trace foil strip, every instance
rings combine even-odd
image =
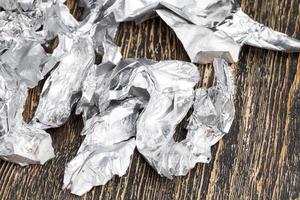
[[[213,64],[216,78],[217,80],[217,85],[208,89],[200,88],[196,90],[195,101],[193,107],[193,111],[189,119],[189,122],[187,126],[187,134],[186,138],[183,142],[189,151],[195,156],[195,160],[187,162],[191,165],[187,170],[192,168],[197,162],[208,163],[211,159],[211,153],[210,148],[221,139],[224,135],[228,133],[233,122],[235,114],[235,109],[233,100],[233,96],[235,92],[234,83],[232,76],[231,68],[223,59],[215,59]],[[185,171],[180,175],[184,175],[189,171]]]
[[[279,51],[294,52],[300,52],[300,41],[292,38],[283,33],[275,31],[268,27],[251,19],[250,17],[240,10],[234,13],[231,19],[227,19],[215,28],[226,33],[238,43],[241,45],[245,44],[256,47],[261,48]]]

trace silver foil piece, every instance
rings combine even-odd
[[[73,194],[82,195],[88,191],[94,186],[106,184],[114,175],[122,176],[125,174],[130,163],[130,158],[135,148],[135,139],[132,137],[135,136],[135,125],[138,115],[138,100],[134,99],[129,99],[112,106],[101,114],[95,116],[86,122],[82,134],[85,135],[85,139],[80,148],[76,156],[66,167],[64,179],[64,188],[69,188]]]
[[[61,59],[59,64],[56,69],[52,72],[50,76],[46,81],[44,85],[36,112],[34,117],[33,122],[35,121],[41,125],[36,127],[45,128],[56,127],[60,126],[66,122],[71,113],[72,108],[80,98],[81,84],[89,67],[93,65],[95,57],[91,39],[90,38],[84,37],[80,37],[75,40],[74,39],[70,39],[71,44],[67,44],[71,46],[70,53],[65,56]]]
[[[222,57],[227,61],[231,63],[238,61],[241,45],[236,42],[223,31],[213,30],[209,28],[188,23],[187,21],[172,13],[168,11],[164,10],[157,10],[158,15],[172,28],[183,45],[192,62],[196,63],[200,63],[204,64],[213,62],[214,58],[218,57]]]
[[[0,8],[3,8],[5,10],[13,10],[17,8],[18,6],[18,2],[15,0],[2,0],[0,3]]]
[[[88,118],[81,135],[85,135],[85,139],[79,150],[77,155],[68,165],[65,172],[64,187],[71,189],[71,192],[77,195],[81,195],[88,191],[94,186],[99,185],[103,185],[115,175],[123,176],[129,165],[130,158],[135,147],[135,139],[132,137],[136,137],[138,146],[142,151],[141,153],[147,158],[146,149],[141,149],[144,144],[142,139],[146,134],[155,135],[161,135],[160,140],[163,140],[164,131],[167,131],[170,125],[170,134],[173,134],[177,125],[185,116],[192,105],[194,98],[194,87],[199,80],[199,74],[195,65],[189,63],[178,61],[164,61],[156,63],[149,60],[124,60],[114,67],[111,63],[95,66],[95,71],[100,71],[97,73],[91,73],[88,77],[96,77],[100,80],[97,85],[92,87],[95,96],[108,93],[109,95],[101,99],[103,103],[94,105],[106,105],[107,109]],[[98,88],[109,88],[100,92],[96,92]],[[111,74],[105,77],[100,74]],[[148,132],[145,131],[144,128],[148,128]],[[166,144],[161,141],[161,145]]]
[[[80,99],[77,114],[81,113],[85,109],[83,104],[87,105],[91,100],[90,92],[99,80],[93,79],[93,81],[89,80],[91,74],[93,74],[96,66],[95,63],[96,54],[102,55],[102,62],[105,63],[109,62],[114,63],[118,63],[122,56],[121,55],[118,47],[112,42],[117,31],[118,25],[113,15],[104,15],[104,10],[112,4],[108,1],[93,1],[89,2],[83,2],[87,10],[87,16],[79,23],[72,26],[72,30],[65,29],[59,32],[59,36],[60,44],[53,54],[52,59],[46,64],[49,69],[59,62],[57,68],[53,70],[50,76],[46,81],[41,96],[32,124],[39,128],[45,129],[58,127],[65,123],[70,115],[72,110],[76,105]],[[60,30],[57,26],[52,25],[53,30]],[[92,108],[91,104],[88,109]],[[56,13],[58,11],[53,8]],[[82,104],[83,108],[79,108]]]
[[[226,33],[238,43],[241,45],[246,44],[252,46],[273,50],[291,52],[300,52],[300,41],[292,38],[283,33],[275,31],[272,29],[262,24],[255,21],[239,9],[237,12],[235,12],[231,18],[226,20],[216,27],[217,29]]]
[[[253,20],[247,15],[241,11],[237,2],[232,0],[217,0],[197,1],[191,0],[182,2],[177,0],[140,0],[136,1],[124,0],[117,0],[110,11],[114,14],[118,22],[131,20],[142,21],[155,16],[155,12],[172,28],[182,43],[192,62],[201,64],[212,63],[214,58],[219,57],[223,58],[228,62],[233,63],[238,61],[240,49],[245,44],[267,49],[291,52],[300,52],[300,41],[287,36],[287,35],[273,30]]]
[[[32,42],[25,45],[13,47],[0,56],[0,137],[0,158],[23,165],[32,164],[43,164],[48,160],[54,156],[51,137],[44,131],[36,128],[24,122],[22,114],[27,96],[27,89],[36,86],[39,80],[43,78],[41,71],[42,62],[45,57],[45,53],[43,49],[39,44]]]
[[[26,11],[31,9],[33,6],[34,0],[2,0],[0,3],[0,8],[3,8],[5,10],[9,10],[9,11],[17,9],[20,7],[24,10]]]
[[[213,64],[216,78],[217,80],[217,85],[208,89],[200,88],[196,90],[195,100],[192,114],[189,119],[189,123],[187,127],[188,132],[186,138],[183,142],[188,150],[192,153],[194,159],[187,159],[187,157],[181,157],[181,159],[186,160],[187,167],[183,169],[181,175],[185,175],[188,169],[194,166],[198,162],[208,163],[211,159],[210,147],[219,141],[224,135],[228,133],[234,119],[235,113],[235,109],[233,100],[233,96],[235,91],[232,76],[231,68],[223,59],[215,59]]]
[[[231,77],[231,69],[225,61],[221,59],[214,59],[214,65],[215,73],[218,81],[217,86],[207,89],[197,89],[194,95],[192,88],[175,92],[173,97],[163,93],[151,96],[148,104],[138,120],[137,131],[137,144],[138,150],[156,170],[160,174],[169,178],[173,176],[180,176],[185,175],[199,162],[209,162],[211,156],[210,151],[210,147],[220,139],[224,134],[228,132],[233,120],[235,112],[232,95],[234,91],[233,85],[233,81]],[[176,128],[186,115],[193,104],[194,110],[190,118],[189,124],[187,128],[188,132],[186,138],[180,142],[175,142],[173,137]]]
[[[70,189],[73,194],[82,195],[96,185],[103,185],[115,175],[121,176],[125,174],[136,145],[138,150],[158,173],[169,178],[185,175],[199,162],[209,162],[211,158],[210,147],[222,138],[230,129],[235,113],[233,100],[234,86],[230,67],[226,62],[238,62],[240,48],[245,44],[275,50],[292,52],[300,50],[298,41],[256,22],[243,13],[236,2],[232,0],[181,1],[173,0],[81,0],[80,4],[84,7],[84,13],[79,22],[71,15],[63,0],[44,1],[38,0],[2,0],[0,6],[5,10],[0,13],[0,158],[23,165],[38,163],[42,164],[54,156],[50,136],[43,129],[61,126],[71,114],[72,109],[76,107],[76,114],[83,114],[84,128],[82,132],[85,138],[76,156],[67,166],[64,179],[64,187]],[[192,62],[199,63],[213,63],[218,85],[207,89],[202,88],[193,90],[200,78],[196,66],[191,63],[177,61],[121,60],[121,55],[114,41],[119,22],[134,20],[140,22],[158,14],[175,32],[186,50]],[[27,95],[27,89],[36,86],[38,81],[53,69],[44,86],[38,107],[32,122],[28,124],[24,122],[22,114]],[[192,111],[187,127],[187,137],[179,143],[172,139],[176,128],[187,115],[188,111]],[[58,36],[59,44],[51,55],[45,53],[41,44]],[[95,65],[96,55],[102,55],[101,65]]]
[[[159,9],[169,10],[177,14],[177,15],[194,24],[210,27],[217,23],[223,21],[226,17],[230,15],[233,10],[235,10],[238,5],[232,0],[209,0],[203,1],[191,0],[187,1],[173,0],[140,0],[136,1],[128,0],[116,0],[115,4],[112,6],[111,10],[114,14],[117,21],[142,21],[149,18],[154,16],[156,10]]]
[[[45,42],[46,37],[38,30],[41,26],[43,9],[37,8],[32,11],[21,11],[20,5],[24,10],[34,8],[38,2],[34,3],[31,1],[24,0],[22,1],[1,1],[1,7],[10,11],[0,11],[0,91],[0,158],[9,161],[22,165],[35,164],[43,164],[48,160],[54,156],[51,137],[44,131],[36,128],[24,121],[22,114],[27,96],[27,90],[36,86],[43,77],[43,71],[47,71],[44,67],[50,55],[45,52],[41,44]],[[7,7],[7,2],[14,3],[16,7]]]

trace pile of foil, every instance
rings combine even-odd
[[[1,0],[0,5],[0,158],[22,165],[35,164],[43,164],[54,156],[51,137],[45,130],[58,127],[65,123],[73,110],[84,118],[84,127],[81,133],[85,138],[76,156],[66,167],[64,181],[64,188],[69,188],[75,195],[82,195],[95,186],[105,184],[115,175],[125,175],[135,148],[160,175],[170,178],[185,175],[199,162],[208,163],[211,158],[210,148],[229,131],[235,115],[234,102],[234,83],[229,63],[237,62],[241,48],[245,44],[267,49],[291,52],[300,52],[300,41],[289,37],[285,34],[273,30],[253,20],[243,12],[234,0],[188,0],[184,1],[174,0],[77,0],[82,12],[81,19],[75,19],[70,13],[63,0]],[[120,22],[133,21],[139,22],[158,16],[173,29],[180,40],[193,63],[213,63],[217,83],[213,87],[195,89],[200,77],[196,66],[191,63],[173,60],[156,62],[143,59],[123,59],[118,46],[113,42]],[[27,90],[36,86],[48,73],[33,120],[27,123],[23,120],[22,114],[27,96]],[[186,138],[179,142],[173,140],[176,127],[185,119],[189,120],[186,126],[187,133]],[[47,51],[51,41],[58,41],[58,46],[51,52]],[[102,63],[96,64],[97,56],[102,56]]]

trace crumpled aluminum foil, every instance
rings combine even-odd
[[[215,59],[213,65],[216,73],[216,77],[218,81],[217,86],[208,89],[197,89],[195,94],[192,89],[175,92],[173,98],[163,93],[156,93],[152,94],[150,99],[138,122],[137,129],[137,146],[138,150],[156,170],[160,174],[169,178],[173,176],[180,176],[185,175],[199,162],[209,162],[211,157],[210,152],[210,147],[229,131],[235,114],[232,94],[234,93],[233,85],[233,81],[231,77],[231,69],[225,61],[220,59]],[[180,142],[175,142],[173,136],[177,126],[187,114],[193,104],[194,110],[190,118],[188,128],[187,138]],[[183,86],[183,84],[176,81],[176,84]],[[168,80],[164,77],[161,81]],[[187,89],[190,87],[183,87]]]
[[[30,1],[6,1],[1,1],[0,6],[5,9],[15,11],[0,11],[0,91],[0,158],[23,165],[40,163],[41,165],[54,156],[51,137],[44,131],[36,128],[26,123],[23,119],[22,113],[27,96],[27,90],[37,85],[39,80],[43,79],[43,72],[48,73],[44,67],[48,60],[50,55],[46,53],[41,45],[46,41],[46,36],[38,30],[42,23],[42,9],[35,9],[34,11],[22,12],[19,11],[19,6],[26,10],[24,6],[31,7]]]
[[[234,11],[239,5],[235,1],[231,0],[207,0],[203,1],[191,0],[187,1],[173,0],[140,0],[136,1],[126,0],[117,0],[114,4],[111,9],[115,16],[118,21],[143,21],[148,18],[153,17],[156,9],[164,9],[169,10],[175,13],[179,16],[194,24],[200,25],[208,27],[212,27],[216,23],[218,23],[222,21]]]
[[[273,30],[253,20],[247,15],[241,11],[237,2],[233,0],[211,0],[201,1],[191,0],[187,1],[171,0],[139,0],[135,1],[125,0],[117,0],[110,11],[114,14],[118,22],[131,20],[142,21],[154,16],[155,12],[172,28],[183,45],[192,62],[204,64],[212,62],[215,57],[221,57],[231,63],[237,62],[241,48],[244,44],[268,49],[291,52],[300,52],[300,41],[289,37],[285,34]]]
[[[0,56],[0,158],[23,165],[39,163],[42,164],[54,156],[51,137],[47,133],[24,122],[22,114],[26,99],[28,88],[36,86],[39,80],[43,78],[40,67],[46,55],[40,44],[28,41],[26,44],[17,44],[9,49]]]
[[[115,175],[123,176],[125,174],[130,163],[130,158],[136,146],[134,137],[136,131],[135,124],[138,116],[139,104],[138,99],[128,99],[113,106],[112,106],[104,112],[91,118],[86,123],[81,135],[85,135],[85,139],[80,148],[76,156],[66,167],[64,179],[64,188],[70,188],[73,194],[82,195],[88,191],[94,186],[99,185],[103,185]]]
[[[125,60],[120,62],[117,66],[113,67],[111,63],[100,65],[98,69],[99,74],[112,74],[104,78],[100,78],[100,82],[93,91],[97,92],[88,96],[101,96],[102,88],[109,88],[105,92],[109,94],[107,98],[103,98],[104,104],[108,105],[106,110],[100,112],[88,119],[82,132],[82,135],[86,135],[85,139],[79,150],[77,155],[68,165],[65,172],[64,187],[70,188],[73,194],[81,195],[88,191],[95,185],[103,185],[115,175],[123,176],[129,165],[131,156],[135,147],[135,139],[132,137],[137,137],[137,144],[142,144],[140,138],[144,133],[140,130],[147,127],[142,125],[146,119],[152,127],[158,127],[150,133],[160,135],[164,129],[164,124],[168,124],[173,127],[175,132],[176,126],[183,118],[191,107],[194,97],[194,87],[199,80],[199,74],[195,65],[189,63],[177,61],[164,61],[156,63],[149,60]],[[162,109],[166,111],[161,116],[169,116],[164,120],[155,123],[151,118],[159,119],[159,116],[146,114],[152,112],[159,114]],[[112,73],[101,73],[109,70]],[[100,77],[96,72],[96,77]]]
[[[50,77],[46,80],[36,112],[33,120],[37,120],[41,124],[42,124],[41,128],[58,127],[65,123],[71,113],[71,109],[79,99],[80,95],[81,83],[85,73],[91,65],[93,65],[95,57],[93,48],[92,43],[89,38],[82,38],[80,37],[75,41],[71,39],[72,44],[67,44],[71,46],[71,50],[69,54],[62,58],[57,68],[51,73]]]
[[[100,78],[103,85],[99,84],[94,88],[109,88],[109,97],[102,99],[108,105],[106,110],[91,117],[86,121],[82,134],[86,136],[84,141],[79,150],[77,155],[68,165],[65,172],[64,187],[71,189],[71,192],[77,195],[82,195],[96,185],[103,185],[115,175],[123,176],[127,168],[136,143],[138,150],[157,171],[161,175],[171,178],[175,175],[185,175],[198,162],[208,162],[210,158],[210,147],[228,131],[232,123],[235,111],[232,96],[234,91],[230,68],[224,60],[216,59],[214,65],[218,81],[217,87],[207,89],[199,89],[195,93],[194,88],[200,78],[196,66],[190,63],[178,61],[162,61],[157,63],[147,60],[124,60],[114,67],[111,63],[99,66],[98,71],[111,71],[109,78]],[[177,126],[187,114],[193,105],[195,105],[194,111],[189,121],[187,138],[181,142],[175,142],[173,136]],[[98,77],[94,72],[94,77]]]
[[[215,57],[222,57],[227,61],[232,63],[238,61],[241,45],[236,42],[223,31],[216,31],[209,28],[188,23],[187,21],[172,13],[168,11],[164,10],[157,10],[158,15],[172,28],[182,43],[184,47],[192,62],[205,64],[206,63],[211,63]]]
[[[72,30],[67,34],[63,34],[63,32],[59,32],[60,45],[54,54],[54,61],[50,63],[53,65],[60,62],[56,69],[54,69],[44,85],[40,100],[34,117],[31,123],[36,127],[43,129],[54,128],[61,126],[66,122],[70,115],[72,110],[75,106],[82,96],[82,91],[86,90],[89,85],[84,86],[84,81],[89,72],[93,70],[96,56],[96,54],[102,55],[102,62],[108,62],[117,63],[122,57],[118,48],[112,41],[117,31],[118,24],[115,20],[113,15],[109,15],[105,16],[101,10],[111,3],[107,2],[102,4],[99,0],[94,2],[86,5],[89,10],[89,13],[81,23],[74,25]],[[55,31],[57,26],[52,26]]]
[[[169,178],[184,175],[199,162],[209,162],[211,158],[210,147],[222,138],[230,129],[235,113],[233,101],[234,87],[230,68],[226,62],[237,62],[241,48],[244,44],[275,50],[291,52],[300,51],[300,42],[254,21],[241,10],[237,2],[233,0],[207,0],[203,1],[191,0],[186,1],[170,0],[79,0],[80,7],[84,7],[81,19],[77,20],[71,15],[63,0],[0,0],[0,13],[0,158],[23,165],[38,163],[42,164],[54,156],[50,137],[43,129],[58,127],[65,123],[74,107],[77,114],[82,114],[84,121],[83,135],[85,139],[76,156],[67,166],[64,179],[64,187],[71,189],[72,193],[81,195],[97,185],[103,185],[115,175],[121,176],[125,174],[136,145],[138,150],[158,173]],[[218,85],[207,89],[193,89],[200,78],[196,66],[190,63],[175,61],[123,60],[118,47],[114,42],[119,22],[135,20],[139,22],[156,16],[160,16],[175,32],[186,50],[192,62],[199,63],[213,63]],[[51,70],[51,74],[45,83],[35,115],[30,124],[25,123],[22,116],[28,88],[32,88]],[[173,139],[176,127],[187,116],[188,111],[192,111],[187,128],[187,137],[179,143]],[[60,42],[51,54],[46,53],[42,46],[57,37]],[[100,54],[103,62],[99,65],[94,62]]]
[[[0,12],[0,64],[4,66],[0,75],[3,83],[1,101],[1,126],[3,130],[0,136],[0,157],[23,165],[35,163],[43,163],[54,156],[53,149],[51,145],[51,137],[41,129],[62,125],[68,117],[72,108],[81,97],[82,83],[87,73],[94,64],[95,53],[103,55],[103,61],[118,62],[121,58],[119,48],[112,42],[118,28],[118,24],[112,15],[104,16],[104,10],[114,2],[88,1],[85,5],[85,11],[89,13],[79,22],[71,15],[63,0],[52,1],[10,0],[0,1],[0,6],[5,10]],[[30,125],[24,122],[22,116],[23,107],[27,96],[27,89],[35,86],[54,66],[55,69],[45,83],[41,99],[35,116]],[[59,42],[58,47],[50,54],[45,53],[41,45],[46,45],[47,41],[55,38],[58,35]],[[61,84],[65,85],[68,90],[62,89]],[[51,112],[44,113],[48,108]],[[17,107],[10,106],[17,104]]]

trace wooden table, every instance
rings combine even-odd
[[[245,46],[242,50],[239,63],[234,66],[237,91],[235,96],[236,116],[230,132],[218,144],[213,147],[213,158],[210,164],[198,164],[186,177],[178,177],[171,180],[160,177],[145,161],[136,151],[127,174],[123,178],[116,177],[104,186],[96,187],[81,199],[227,199],[299,199],[300,185],[300,62],[300,57],[297,53],[289,54],[259,49]],[[66,125],[54,130],[50,130],[57,157],[43,166],[31,166],[23,168],[0,160],[0,199],[26,199],[59,200],[80,199],[66,190],[61,189],[65,164],[73,158],[83,139],[79,134],[83,126],[81,118],[73,115]],[[139,25],[132,23],[121,24],[117,39],[118,44],[122,47],[122,52],[125,58],[149,58],[157,60],[168,59],[188,60],[187,54],[171,29],[159,19],[153,19]],[[256,20],[296,38],[300,39],[300,0],[242,0],[241,4],[244,11]],[[31,90],[24,115],[27,120],[32,116],[35,107],[42,87],[42,83],[37,87]],[[202,79],[199,86],[209,86],[213,84],[214,78],[211,65],[199,65],[199,69]],[[77,8],[74,0],[67,1],[72,13],[77,13]],[[179,128],[179,136],[184,132],[184,128]]]

